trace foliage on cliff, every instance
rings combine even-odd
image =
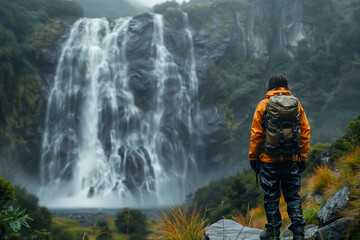
[[[37,130],[43,121],[44,103],[40,93],[42,82],[34,77],[37,71],[43,67],[48,67],[35,60],[40,48],[54,48],[57,38],[65,31],[65,21],[71,21],[83,15],[83,10],[78,4],[72,1],[56,0],[16,0],[12,1],[0,0],[0,142],[1,168],[0,172],[2,176],[14,176],[21,168],[25,168],[36,175],[38,168],[38,162],[40,158],[40,135]]]

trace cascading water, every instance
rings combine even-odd
[[[149,88],[152,103],[150,108],[142,108],[138,101],[139,97],[131,84],[132,80],[129,76],[130,63],[127,59],[127,48],[129,41],[129,25],[137,20],[130,18],[122,18],[110,23],[104,19],[80,19],[72,27],[69,38],[63,47],[57,68],[55,80],[48,101],[41,168],[42,187],[40,195],[42,202],[49,206],[67,206],[71,201],[71,206],[129,206],[178,203],[183,201],[187,193],[196,187],[198,171],[195,157],[196,147],[202,144],[200,130],[202,122],[198,102],[198,83],[191,32],[188,27],[187,15],[184,13],[184,40],[186,44],[186,56],[180,65],[175,63],[174,57],[167,49],[164,42],[164,21],[161,15],[153,14],[153,33],[149,60],[152,64],[152,70],[147,74],[154,79]],[[180,74],[181,68],[185,74]]]

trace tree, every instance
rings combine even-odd
[[[124,208],[116,214],[115,224],[118,229],[120,233],[130,234],[130,239],[135,240],[141,240],[145,239],[148,234],[148,231],[146,225],[146,215],[145,215],[139,210],[134,209]]]

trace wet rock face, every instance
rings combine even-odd
[[[346,204],[349,200],[348,196],[350,195],[350,190],[348,187],[344,187],[344,188],[338,191],[320,210],[317,215],[318,220],[324,225],[329,223],[334,220],[338,211],[344,208]]]

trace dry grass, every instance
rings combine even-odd
[[[158,230],[160,235],[160,239],[173,240],[184,240],[182,239],[191,240],[199,240],[203,238],[205,229],[209,224],[207,219],[205,219],[201,212],[201,209],[193,209],[192,213],[187,214],[182,206],[175,206],[169,210],[169,213],[162,212],[163,218],[158,220],[159,224]]]
[[[237,222],[244,226],[250,227],[252,228],[265,229],[265,225],[266,221],[265,212],[263,207],[259,206],[259,207],[246,211],[248,212],[244,215],[243,213],[239,212],[232,216],[232,219]]]
[[[360,147],[356,147],[353,152],[351,152],[341,158],[337,165],[339,169],[339,174],[340,172],[342,182],[344,186],[346,185],[352,188],[356,187],[355,188],[359,186],[360,166]]]
[[[328,166],[324,165],[319,167],[318,166],[315,170],[314,169],[315,173],[312,178],[308,181],[308,183],[313,191],[318,194],[324,194],[326,189],[328,194],[329,193],[329,189],[334,190],[331,193],[337,189],[338,189],[338,179],[333,172]]]
[[[264,207],[262,205],[248,211],[245,215],[241,213],[238,213],[233,216],[232,219],[237,222],[245,226],[255,228],[261,229],[265,229],[265,225],[267,222],[265,211]],[[290,220],[287,211],[287,206],[286,204],[283,196],[281,196],[280,199],[279,204],[279,208],[282,218],[282,229],[283,231],[290,222]]]
[[[339,167],[345,168],[349,170],[354,174],[352,175],[356,175],[359,173],[360,169],[360,147],[358,146],[351,152],[345,155],[338,164]]]
[[[351,189],[351,195],[349,196],[350,200],[348,204],[346,209],[341,212],[342,216],[347,216],[353,219],[353,222],[350,228],[349,234],[351,235],[351,239],[360,239],[360,187],[359,189],[360,183],[360,148],[358,145],[354,150],[341,158],[337,165],[340,170],[339,170],[341,177],[342,183],[347,186]]]

